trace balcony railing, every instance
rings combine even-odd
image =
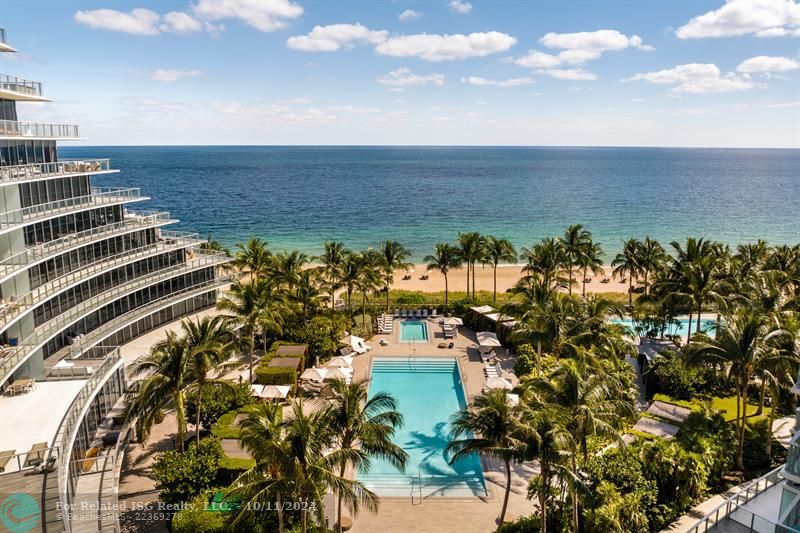
[[[0,90],[11,91],[32,96],[42,97],[42,83],[33,81],[22,78],[0,74]]]
[[[78,125],[51,124],[4,120],[0,120],[0,137],[19,137],[42,138],[67,139],[80,139],[79,130]]]
[[[0,185],[12,184],[68,175],[92,174],[114,172],[111,168],[109,159],[90,159],[86,160],[74,160],[0,167]]]
[[[152,256],[192,246],[198,246],[203,242],[196,233],[166,232],[166,236],[162,233],[163,241],[125,251],[115,255],[104,257],[84,265],[77,265],[76,269],[50,281],[43,284],[24,296],[14,298],[7,303],[0,304],[0,332],[7,328],[30,310],[56,295],[93,277],[118,267]]]
[[[147,200],[147,197],[141,196],[139,188],[92,188],[90,195],[65,199],[36,205],[0,214],[0,230],[7,229],[12,226],[24,223],[32,223],[40,220],[62,215],[75,210],[98,207],[105,205]]]
[[[8,257],[0,261],[0,281],[39,262],[44,261],[81,246],[124,233],[160,226],[177,222],[175,219],[170,219],[169,212],[158,212],[145,211],[141,212],[128,212],[124,221],[96,227],[85,231],[68,234],[48,242],[27,248],[23,251]]]
[[[230,260],[225,254],[203,250],[195,250],[197,256],[184,263],[167,267],[139,277],[83,300],[79,303],[36,328],[33,333],[5,352],[0,360],[0,384],[4,383],[13,371],[36,350],[66,328],[94,311],[102,307],[138,290],[181,275],[204,268],[224,264]]]
[[[62,509],[68,509],[73,497],[75,478],[72,471],[73,463],[71,459],[72,449],[85,414],[88,405],[96,395],[99,389],[108,379],[115,368],[122,365],[122,359],[118,349],[110,353],[83,386],[75,398],[60,425],[54,441],[54,446],[61,450],[61,457],[59,457],[58,477],[59,499]],[[69,512],[63,512],[66,531],[70,531]]]

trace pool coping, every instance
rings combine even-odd
[[[418,496],[389,496],[379,495],[381,500],[402,501],[411,500],[413,506],[417,500],[419,505],[423,502],[472,502],[476,500],[487,502],[499,501],[494,484],[488,482],[487,473],[492,471],[483,455],[477,453],[481,469],[481,477],[485,494],[481,495],[475,494],[471,496],[423,496],[420,502]],[[447,360],[454,360],[458,371],[459,381],[467,408],[472,405],[472,399],[467,390],[464,379],[467,375],[463,368],[460,360],[457,355],[448,356],[439,354],[433,355],[411,355],[407,356],[389,355],[379,355],[369,354],[369,359],[365,379],[368,389],[371,388],[373,364],[375,360],[396,360],[401,362],[408,359]],[[353,479],[358,480],[357,474],[353,471]],[[399,327],[397,335],[399,336]]]

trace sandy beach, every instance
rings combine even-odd
[[[427,271],[425,265],[417,264],[410,273],[411,279],[406,280],[402,279],[406,272],[400,270],[395,273],[395,279],[392,289],[401,290],[432,292],[445,291],[444,276],[436,271],[428,271],[429,279],[425,280],[419,278]],[[623,284],[611,276],[611,267],[606,266],[606,276],[610,281],[606,283],[600,283],[604,276],[592,276],[592,281],[586,285],[586,291],[596,293],[621,292],[626,293],[628,289],[627,281]],[[522,266],[516,265],[500,265],[497,270],[497,292],[503,292],[515,285],[522,275]],[[493,291],[493,268],[476,265],[475,274],[476,272],[475,288],[479,291]],[[466,267],[449,272],[448,277],[449,290],[454,291],[466,291]],[[573,288],[573,292],[581,293],[582,288],[580,284],[576,284]]]

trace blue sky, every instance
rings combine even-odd
[[[606,145],[800,147],[800,7],[795,0],[544,2],[460,0],[425,1],[370,1],[246,0],[34,2],[5,0],[0,20],[18,54],[0,54],[0,72],[42,81],[53,103],[20,105],[21,119],[79,124],[89,144],[419,144],[452,145]]]

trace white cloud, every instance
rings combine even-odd
[[[234,102],[217,105],[216,109],[223,119],[227,119],[228,125],[234,125],[238,123],[245,127],[251,127],[255,124],[262,125],[325,125],[335,121],[337,117],[333,114],[316,108],[307,108],[303,110],[296,111],[287,106],[277,104],[257,105],[247,105]]]
[[[481,86],[513,87],[531,84],[535,82],[532,78],[527,77],[515,78],[511,78],[503,80],[493,80],[474,76],[471,76],[461,79],[462,83],[466,83],[470,85]]]
[[[160,33],[158,26],[160,15],[148,9],[136,8],[127,13],[111,9],[101,9],[85,11],[79,10],[74,15],[74,20],[79,23],[87,25],[93,28],[139,35],[156,35]]]
[[[800,36],[800,5],[793,0],[729,0],[722,7],[693,18],[686,24],[676,29],[676,35],[682,39],[715,38],[753,34],[758,37]]]
[[[388,31],[373,31],[357,22],[356,24],[336,24],[325,26],[315,26],[311,32],[306,35],[292,36],[287,39],[287,46],[292,49],[309,52],[329,52],[338,50],[342,48],[349,48],[357,44],[378,44],[384,42],[388,35]]]
[[[163,32],[188,33],[201,31],[203,28],[203,24],[195,18],[184,12],[170,12],[163,16],[163,22],[159,27]]]
[[[376,107],[364,107],[348,105],[335,105],[333,106],[329,106],[328,110],[329,109],[333,111],[346,112],[360,114],[378,113],[382,110]]]
[[[531,50],[525,55],[512,60],[514,64],[527,68],[544,69],[546,74],[562,79],[577,79],[584,80],[597,79],[594,75],[578,68],[564,69],[555,68],[562,66],[579,66],[599,58],[606,52],[634,48],[645,51],[654,50],[651,46],[643,44],[641,38],[636,35],[628,36],[616,30],[598,30],[593,32],[559,33],[547,33],[538,41],[547,48],[562,49],[558,54],[550,54],[536,50]]]
[[[645,99],[643,98],[632,98],[631,101],[634,102],[640,103],[645,101]]]
[[[505,33],[492,31],[479,33],[446,35],[432,34],[421,34],[392,37],[376,47],[376,53],[397,57],[417,57],[430,61],[460,60],[473,57],[481,57],[508,50],[517,42],[515,38]]]
[[[787,57],[765,56],[755,56],[744,61],[738,66],[736,70],[741,73],[756,73],[785,72],[800,69],[800,63]]]
[[[422,17],[423,13],[411,9],[407,9],[401,13],[398,17],[399,21],[407,21],[416,19]]]
[[[538,73],[547,75],[554,78],[562,80],[585,81],[592,81],[597,79],[596,75],[590,72],[580,68],[574,69],[547,69],[537,70]]]
[[[237,19],[247,25],[264,32],[271,32],[285,28],[290,20],[300,17],[304,11],[301,5],[289,0],[270,0],[266,1],[256,0],[198,0],[197,4],[192,6],[193,13],[203,19],[213,21],[228,19]]]
[[[452,0],[448,2],[448,6],[451,11],[455,13],[462,14],[466,14],[470,13],[473,7],[471,3],[461,0]]]
[[[653,84],[666,85],[675,85],[670,91],[674,94],[694,94],[717,93],[746,90],[757,86],[748,79],[733,73],[723,75],[715,64],[705,64],[693,63],[691,64],[678,65],[673,68],[659,71],[640,73],[622,81],[645,81]]]
[[[389,89],[399,93],[395,89],[412,86],[427,85],[429,84],[439,86],[444,85],[445,76],[441,74],[434,74],[422,75],[414,74],[408,67],[401,67],[377,78],[377,81],[382,84],[392,86],[394,89]]]
[[[151,73],[151,79],[158,81],[173,82],[183,78],[201,76],[203,73],[199,70],[194,69],[192,70],[166,69],[157,69]]]

